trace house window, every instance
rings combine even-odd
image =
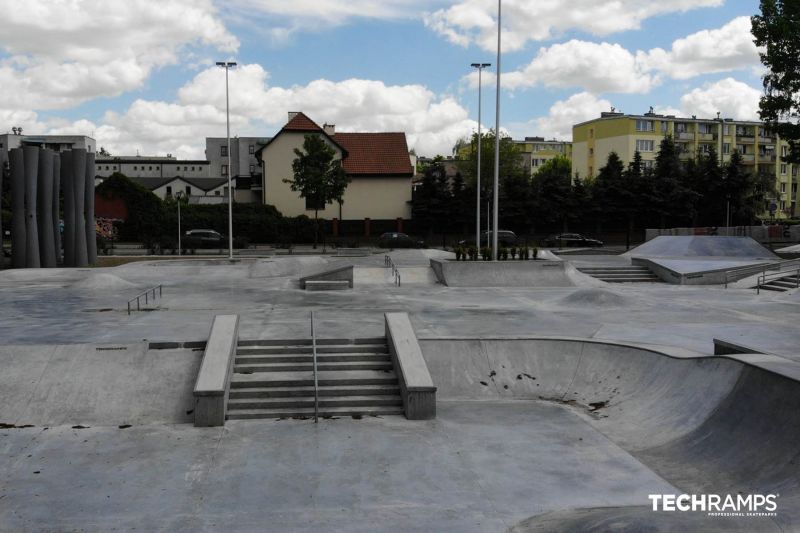
[[[251,174],[254,174],[255,172],[255,165],[251,164],[250,166],[249,164],[249,170]]]
[[[724,143],[723,146],[723,154],[726,155],[730,154],[731,150],[731,144],[729,143]]]
[[[700,144],[699,143],[698,148],[699,153],[705,154],[709,154],[711,150],[712,145],[708,144]]]
[[[223,158],[224,157],[228,156],[228,148],[226,145],[222,145],[221,147],[220,145],[220,154]]]
[[[636,131],[649,132],[654,131],[654,125],[653,121],[647,120],[636,120]]]
[[[228,165],[221,165],[221,175],[223,176],[227,176],[228,172]]]
[[[642,140],[640,139],[636,141],[636,150],[640,152],[654,152],[654,140]]]
[[[737,148],[736,148],[739,153],[743,155],[747,153],[747,145],[741,144],[737,144]]]
[[[134,166],[133,169],[135,172],[137,170],[137,166]]]
[[[725,135],[730,135],[730,125],[725,124],[723,128],[724,134]]]
[[[661,121],[661,132],[663,133],[667,133],[668,131],[668,122],[666,121]]]
[[[184,166],[184,171],[188,171],[188,166]]]
[[[188,184],[185,188],[186,195],[189,196],[192,194],[191,190],[192,192],[191,186],[188,186]]]
[[[685,123],[676,123],[675,128],[675,132],[678,133],[684,133],[688,130],[688,125]]]
[[[699,124],[699,133],[704,134],[708,134],[712,133],[712,125],[703,123],[704,124]]]
[[[219,190],[216,190],[215,192],[215,196],[220,196],[220,194],[221,194]]]
[[[787,173],[787,164],[781,164],[781,173],[782,175],[786,175]]]
[[[172,188],[171,186],[167,186],[166,189],[166,196],[171,197],[172,195]]]
[[[780,190],[781,193],[785,193],[786,191],[786,183],[781,183]]]
[[[650,169],[654,168],[654,161],[650,160],[643,160],[642,163],[643,168],[646,169]]]
[[[160,168],[159,166],[156,166],[156,167],[157,172]]]
[[[788,151],[788,147],[786,146],[782,146],[781,149],[781,157],[784,158],[787,156]]]
[[[251,155],[255,153],[255,149],[254,145],[249,145],[249,154],[251,154]]]

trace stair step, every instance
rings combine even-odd
[[[619,273],[597,274],[592,274],[592,276],[600,278],[612,278],[635,277],[658,277],[653,274],[649,272],[642,272],[640,273]]]
[[[313,349],[311,345],[304,345],[302,346],[292,345],[286,346],[275,346],[241,347],[237,348],[237,355],[266,355],[275,354],[279,355],[286,354],[311,354]],[[388,346],[385,344],[365,344],[363,345],[317,345],[317,353],[341,353],[345,354],[352,353],[388,354]]]
[[[228,413],[239,410],[264,409],[301,409],[314,407],[314,395],[307,397],[240,399],[233,399],[228,401]],[[350,396],[319,398],[319,408],[338,407],[352,408],[361,407],[391,407],[402,406],[402,398],[398,395],[381,396],[375,395],[368,396]]]
[[[261,372],[292,372],[313,371],[313,364],[310,360],[308,363],[289,362],[281,363],[251,363],[234,366],[234,373]],[[393,367],[391,361],[359,361],[353,362],[349,361],[341,362],[318,362],[317,367],[318,371],[372,370],[391,370]]]
[[[797,283],[796,281],[792,281],[780,279],[776,280],[773,280],[768,284],[778,286],[789,288],[797,288]]]
[[[618,283],[641,282],[660,282],[662,279],[655,277],[632,277],[628,278],[596,278],[610,283]]]
[[[238,346],[303,346],[312,344],[311,339],[275,339],[253,340],[245,340],[243,339],[238,341]],[[316,342],[318,346],[325,345],[350,345],[377,344],[386,345],[386,337],[375,337],[373,338],[358,338],[320,339],[318,338]]]
[[[313,387],[314,383],[312,372],[279,372],[244,374],[233,374],[231,381],[231,389],[240,388],[269,387]],[[398,379],[394,371],[368,370],[341,370],[339,371],[319,371],[318,376],[318,386],[323,387],[331,386],[370,385],[397,385]]]
[[[228,414],[227,419],[270,419],[293,418],[313,418],[315,409],[311,408],[293,409],[257,409],[237,410]],[[319,411],[319,417],[375,416],[396,415],[402,415],[403,411],[402,407],[388,407],[327,407]]]
[[[229,399],[264,398],[313,397],[314,391],[313,386],[289,387],[261,387],[239,388],[232,389],[229,394]],[[363,385],[327,386],[319,387],[319,397],[362,396],[386,396],[399,395],[400,391],[399,386],[395,383],[391,385]]]
[[[640,272],[649,272],[649,269],[645,267],[631,267],[609,268],[585,268],[581,267],[583,268],[578,268],[579,271],[586,273],[622,273],[631,272],[635,273]]]
[[[293,355],[237,355],[235,359],[235,365],[245,364],[272,363],[300,363],[311,364],[313,360],[312,354],[297,354]],[[389,354],[318,354],[317,357],[318,364],[325,362],[391,362]]]
[[[778,292],[786,292],[787,290],[786,288],[774,286],[769,284],[765,284],[767,285],[761,285],[760,288],[762,290],[766,290]]]

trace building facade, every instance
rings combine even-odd
[[[673,137],[682,160],[696,159],[714,148],[723,164],[729,162],[732,153],[738,149],[746,170],[756,174],[767,174],[774,177],[776,193],[769,201],[777,220],[796,216],[798,201],[798,165],[787,164],[784,160],[788,151],[788,143],[769,132],[762,122],[742,121],[728,118],[704,119],[695,117],[687,118],[651,113],[640,115],[631,115],[615,112],[603,112],[600,118],[578,124],[573,127],[572,172],[579,177],[593,179],[605,164],[610,153],[615,151],[626,165],[632,161],[636,150],[641,154],[645,167],[653,168],[661,139],[668,135]]]
[[[14,128],[12,133],[0,134],[0,168],[3,168],[8,160],[8,154],[10,150],[27,145],[31,145],[49,149],[58,152],[75,149],[84,149],[91,153],[95,153],[96,143],[92,137],[76,135],[23,135],[21,128]]]
[[[232,168],[230,172],[235,191],[234,201],[245,203],[260,202],[263,194],[261,163],[256,156],[257,152],[270,141],[270,137],[232,137],[230,141],[230,164]],[[205,151],[209,166],[211,175],[227,178],[229,173],[228,142],[226,137],[207,137]]]
[[[525,137],[525,140],[514,140],[514,143],[521,149],[522,163],[523,167],[528,175],[533,176],[538,170],[538,168],[548,161],[557,157],[561,157],[572,158],[572,143],[567,141],[551,140],[546,140],[542,137]]]
[[[346,190],[342,205],[329,204],[319,211],[320,218],[344,220],[410,220],[413,169],[404,133],[337,133],[332,125],[319,126],[302,113],[289,113],[289,121],[268,143],[257,152],[263,171],[263,202],[274,206],[285,216],[314,215],[314,209],[283,180],[293,178],[292,164],[296,157],[294,149],[302,150],[306,134],[319,134],[334,151],[336,159],[341,159],[343,168],[352,179]]]

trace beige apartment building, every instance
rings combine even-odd
[[[283,181],[293,177],[292,164],[296,157],[294,149],[302,150],[306,134],[319,134],[334,150],[344,169],[352,179],[345,192],[341,211],[338,203],[329,204],[319,212],[319,217],[331,220],[387,220],[398,221],[398,230],[411,216],[412,180],[414,173],[408,148],[405,133],[336,133],[335,126],[326,124],[322,128],[301,112],[290,112],[287,124],[256,153],[263,170],[263,202],[276,207],[285,216],[307,215],[313,217],[314,213],[312,206],[291,189],[289,184]]]
[[[549,160],[561,156],[572,159],[572,143],[567,141],[551,140],[546,140],[542,137],[525,137],[524,140],[514,140],[513,142],[520,148],[522,160],[522,164],[528,174],[532,176],[537,172],[539,168]]]
[[[754,173],[765,173],[775,177],[777,194],[769,202],[775,206],[775,219],[791,218],[797,213],[798,197],[798,166],[784,162],[789,144],[769,132],[762,122],[742,121],[729,118],[704,119],[695,117],[683,118],[670,115],[660,115],[652,112],[641,115],[629,115],[613,111],[601,113],[601,117],[573,126],[572,173],[582,178],[594,178],[606,162],[609,154],[614,150],[626,165],[631,162],[636,151],[641,154],[645,167],[653,167],[661,139],[666,135],[673,136],[682,160],[695,159],[715,147],[722,163],[728,162],[734,150],[739,150],[746,169]]]

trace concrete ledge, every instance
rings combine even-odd
[[[498,261],[453,261],[430,259],[430,265],[440,283],[450,287],[574,287],[577,283],[568,275],[568,269],[573,268],[568,263],[561,260],[550,260],[522,261],[518,260]]]
[[[368,248],[337,248],[335,256],[352,257],[359,257],[368,256],[372,254],[371,250]]]
[[[351,289],[353,286],[353,265],[343,267],[306,276],[299,279],[300,289],[306,289],[306,283],[309,281],[347,281]]]
[[[310,291],[337,290],[344,290],[349,289],[351,285],[348,280],[307,280],[305,283],[305,290]]]
[[[224,426],[230,380],[230,376],[238,340],[239,315],[216,315],[213,321],[194,390],[195,404],[195,426],[199,427],[218,426]]]
[[[404,408],[406,418],[410,420],[424,420],[436,418],[436,390],[423,355],[407,314],[403,313],[385,313],[387,342],[395,370],[398,376]]]

